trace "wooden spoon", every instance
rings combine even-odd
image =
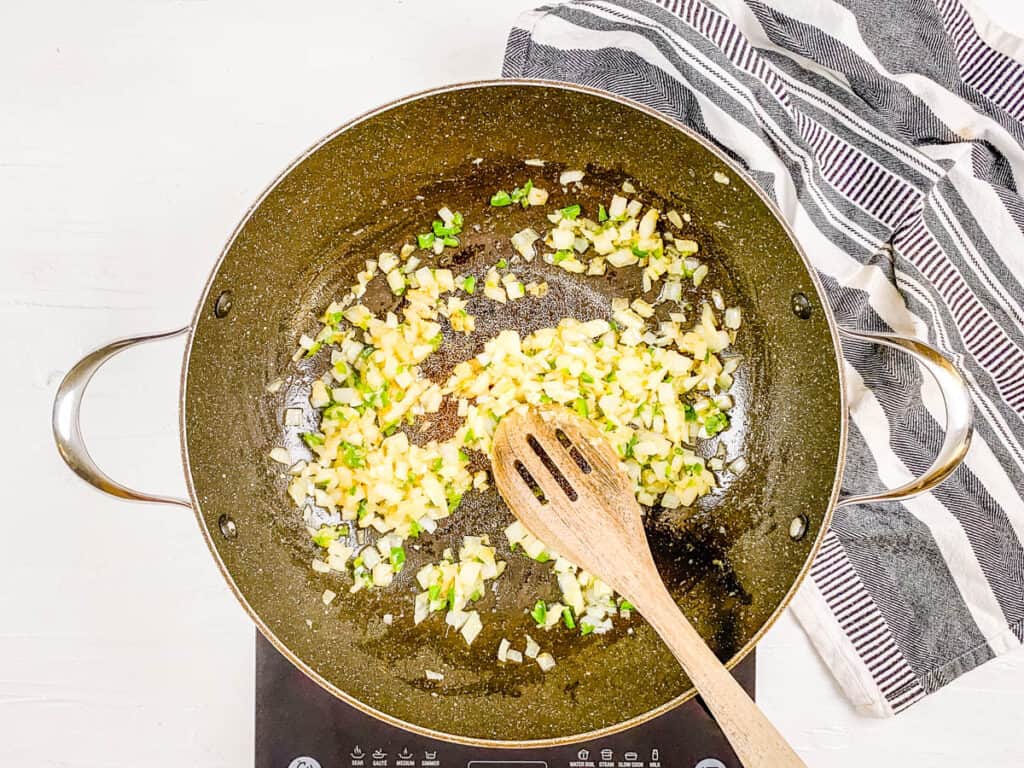
[[[641,514],[631,483],[608,442],[593,425],[563,407],[506,414],[498,426],[493,445],[493,469],[498,490],[519,520],[550,548],[600,578],[636,607],[674,654],[710,709],[744,767],[784,768],[806,766],[725,667],[680,610],[659,575],[646,540]]]

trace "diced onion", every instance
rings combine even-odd
[[[467,644],[472,644],[482,629],[482,622],[478,612],[472,611],[466,621],[462,626],[460,631]]]
[[[682,287],[680,281],[676,280],[669,280],[663,283],[662,288],[657,300],[659,302],[667,301],[678,302],[681,300],[682,292]]]
[[[395,254],[390,252],[380,253],[378,260],[378,267],[382,273],[388,273],[397,266],[399,265],[399,257]]]
[[[287,449],[273,449],[271,457],[290,468],[288,492],[322,551],[324,526],[350,525],[356,539],[332,539],[311,567],[318,573],[344,572],[352,576],[351,592],[386,587],[396,581],[415,536],[436,533],[439,521],[456,511],[463,494],[490,487],[490,476],[476,465],[473,452],[490,453],[496,424],[509,412],[548,402],[564,405],[593,420],[621,460],[640,504],[688,508],[720,482],[714,473],[727,462],[724,453],[705,460],[693,450],[696,440],[714,437],[727,426],[733,399],[728,393],[738,359],[722,353],[736,341],[739,308],[725,308],[721,293],[715,290],[697,312],[683,299],[682,280],[691,279],[698,287],[709,272],[694,240],[677,238],[658,223],[662,214],[634,198],[637,189],[628,181],[605,209],[582,211],[574,204],[550,212],[546,238],[530,227],[511,236],[515,254],[529,261],[542,249],[544,261],[572,273],[602,275],[607,268],[637,267],[635,274],[646,298],[660,287],[658,298],[612,299],[611,317],[581,322],[570,318],[522,337],[516,331],[503,330],[441,381],[428,378],[421,364],[454,334],[472,332],[476,323],[466,310],[475,301],[465,281],[416,249],[429,241],[436,254],[452,239],[427,232],[416,243],[367,261],[346,296],[327,307],[319,331],[300,339],[299,357],[330,351],[330,370],[310,387],[310,405],[324,410],[316,429],[301,435],[313,451],[311,459],[293,464]],[[439,561],[420,567],[415,574],[414,625],[430,620],[455,629],[471,645],[483,630],[483,616],[473,606],[493,589],[506,567],[485,536],[464,536],[458,550],[446,549]],[[531,614],[538,629],[603,634],[632,613],[608,585],[560,557],[516,522],[505,530],[510,546],[541,563],[551,561],[560,595],[558,602],[538,602]],[[522,282],[503,258],[483,277],[482,296],[501,303],[548,294],[547,282]],[[527,635],[525,651],[518,651],[504,638],[498,646],[498,660],[518,663],[534,657],[545,672],[555,665],[554,657]],[[399,308],[377,312],[361,302],[376,276],[401,298]],[[447,403],[458,416],[453,434],[442,440],[431,438],[432,421],[421,417],[444,410]],[[547,191],[528,183],[517,188],[514,201],[537,205],[548,203]],[[463,227],[462,216],[442,207],[432,229]],[[284,410],[285,425],[300,428],[307,417],[302,407]],[[583,171],[565,171],[558,179],[563,186],[581,182]],[[678,231],[688,218],[673,210],[664,215]],[[672,301],[667,320],[656,314],[654,303]],[[322,595],[326,605],[337,596],[329,590]],[[739,458],[728,469],[746,468]]]
[[[536,252],[533,244],[541,237],[533,228],[526,228],[514,234],[511,239],[512,244],[516,251],[525,259],[529,261],[533,259]]]
[[[330,396],[326,386],[322,380],[317,380],[313,382],[309,400],[313,408],[322,408],[330,403]]]
[[[540,645],[528,635],[526,635],[526,645],[524,653],[527,658],[536,658],[540,652]]]
[[[609,255],[606,260],[612,266],[616,268],[620,268],[638,263],[638,257],[629,250],[625,249],[620,249]]]
[[[736,476],[741,475],[747,468],[748,464],[746,459],[741,456],[734,460],[729,464],[727,465],[726,469]]]
[[[538,206],[543,205],[547,202],[549,195],[547,190],[537,187],[533,187],[527,195],[527,202],[532,206]]]
[[[735,330],[740,328],[742,319],[741,310],[739,307],[730,307],[725,311],[724,318],[724,323],[725,327],[730,329]]]
[[[274,447],[269,454],[270,458],[277,462],[287,466],[291,466],[293,462],[290,452],[286,449],[282,447]]]
[[[699,287],[710,270],[706,264],[702,264],[696,268],[693,273],[693,282],[695,287]]]

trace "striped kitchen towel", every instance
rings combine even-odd
[[[581,0],[542,7],[521,16],[509,37],[503,75],[570,81],[633,97],[691,126],[742,164],[779,205],[819,272],[841,325],[910,334],[926,339],[953,359],[969,381],[976,406],[976,437],[964,465],[936,491],[899,504],[866,504],[839,509],[809,578],[792,604],[797,616],[855,706],[880,717],[898,712],[972,668],[1022,645],[1024,629],[1024,197],[1024,43],[994,28],[956,0]],[[926,468],[942,443],[942,406],[933,382],[904,357],[885,349],[847,346],[845,352],[852,410],[846,494],[900,485]]]

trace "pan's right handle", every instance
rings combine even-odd
[[[921,476],[899,487],[878,492],[841,498],[835,507],[870,502],[897,501],[913,497],[936,487],[955,471],[965,458],[973,433],[973,407],[970,393],[963,377],[953,364],[937,350],[916,338],[894,334],[870,332],[839,328],[841,335],[852,340],[886,346],[906,353],[931,374],[937,382],[945,407],[945,436],[937,456]]]
[[[95,350],[84,357],[70,369],[59,386],[55,397],[52,418],[53,435],[60,455],[70,468],[83,479],[99,490],[116,497],[138,501],[175,504],[191,508],[191,504],[183,499],[149,494],[133,490],[113,480],[97,466],[87,450],[80,428],[80,408],[87,387],[94,373],[108,360],[121,351],[143,343],[168,339],[181,335],[189,330],[187,326],[170,332],[128,338],[115,341]]]

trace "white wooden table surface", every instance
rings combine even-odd
[[[437,84],[497,75],[506,32],[517,13],[538,0],[394,0],[274,3],[113,0],[3,3],[0,21],[0,355],[6,362],[0,385],[6,435],[0,453],[7,492],[0,536],[0,766],[239,766],[252,763],[253,628],[222,583],[189,513],[179,508],[118,503],[89,489],[62,466],[49,438],[49,408],[57,381],[78,356],[113,337],[183,325],[226,235],[265,184],[303,148],[351,116],[398,96]],[[849,708],[794,620],[786,614],[759,648],[759,700],[811,766],[1006,766],[1024,765],[1023,714],[1024,654],[996,660],[892,721],[865,720]],[[148,491],[183,492],[177,443],[176,404],[180,340],[121,355],[96,378],[84,410],[84,428],[95,457],[113,476]],[[1024,33],[1024,10],[1018,0],[984,0],[983,6],[1008,29]],[[438,35],[442,22],[459,31]]]

